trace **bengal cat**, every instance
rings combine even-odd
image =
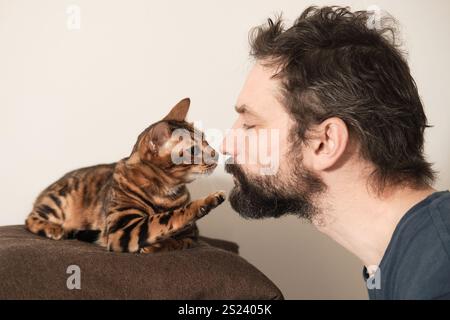
[[[151,125],[140,134],[130,156],[115,163],[99,165],[76,170],[68,173],[40,193],[25,223],[27,229],[36,234],[57,240],[74,238],[95,243],[105,247],[110,251],[148,253],[189,248],[197,239],[198,231],[195,221],[204,216],[224,201],[225,195],[224,191],[215,192],[202,199],[191,201],[186,185],[197,177],[211,173],[217,165],[218,154],[204,139],[202,133],[185,120],[191,101],[187,98],[179,102],[162,120]],[[188,133],[184,136],[177,132]]]

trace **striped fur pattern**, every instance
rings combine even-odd
[[[215,192],[202,199],[191,201],[186,184],[193,181],[196,177],[211,173],[217,165],[218,155],[203,138],[195,140],[193,134],[202,134],[185,120],[190,102],[188,97],[178,103],[164,119],[150,126],[140,134],[130,156],[115,163],[99,165],[80,169],[70,172],[44,190],[35,201],[32,211],[26,219],[26,228],[33,233],[56,240],[74,238],[95,243],[105,247],[111,251],[148,253],[189,248],[197,239],[198,233],[195,221],[207,214],[225,200],[224,191]],[[182,128],[188,133],[192,139],[182,139],[173,135],[174,130]],[[174,152],[185,159],[192,160],[174,163],[171,156]],[[209,161],[204,160],[207,153]]]

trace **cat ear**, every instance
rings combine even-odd
[[[171,134],[170,129],[168,123],[167,123],[163,121],[158,123],[151,128],[149,133],[148,146],[150,149],[152,153],[156,153],[158,151],[159,147],[163,145],[170,137]]]
[[[184,121],[188,112],[190,104],[190,100],[189,98],[185,98],[176,104],[171,110],[163,119],[163,120],[167,120]]]

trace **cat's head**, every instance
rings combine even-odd
[[[200,175],[210,174],[217,167],[218,152],[212,148],[204,138],[203,132],[193,127],[193,124],[186,121],[186,117],[190,104],[190,98],[185,98],[175,105],[167,115],[160,121],[155,123],[150,126],[140,134],[129,159],[134,162],[139,162],[143,164],[150,164],[164,170],[165,174],[181,182],[190,182]]]

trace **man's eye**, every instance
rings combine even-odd
[[[245,130],[251,129],[255,127],[255,125],[250,125],[244,124],[242,125]]]

